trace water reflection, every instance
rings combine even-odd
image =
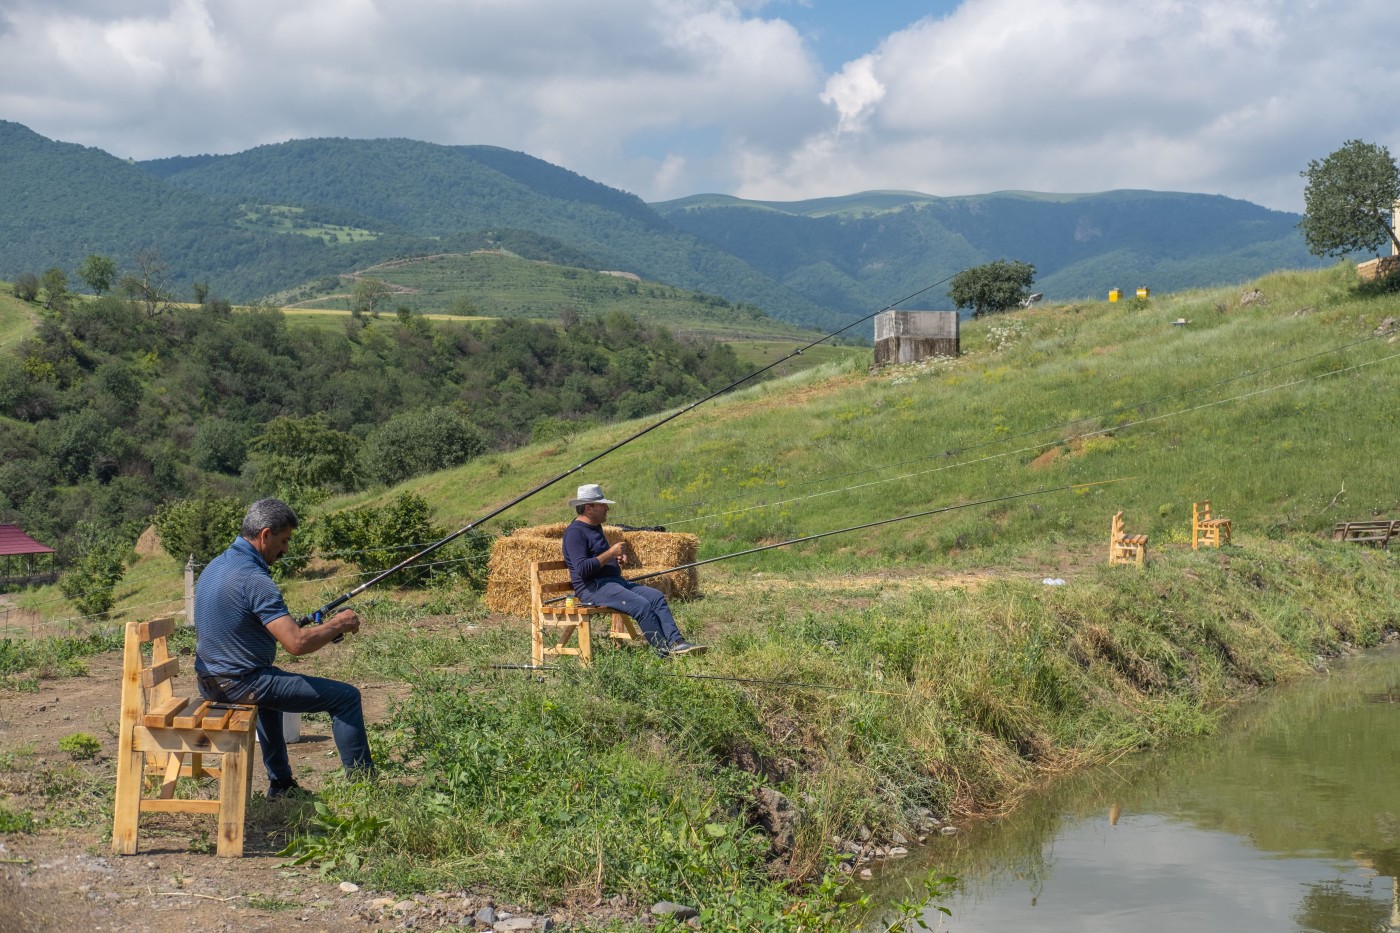
[[[1400,695],[1400,645],[1350,661],[1329,677],[1277,691],[1234,714],[1219,735],[1161,754],[1147,755],[1065,781],[1011,815],[930,847],[927,864],[910,866],[914,878],[932,866],[962,879],[959,891],[943,903],[953,910],[950,920],[929,912],[929,926],[961,933],[1016,930],[1055,931],[1174,930],[1355,932],[1400,931],[1400,706],[1377,698]],[[909,882],[893,877],[874,893],[897,900]]]

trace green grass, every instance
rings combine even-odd
[[[341,225],[318,223],[305,220],[302,215],[306,212],[303,208],[280,205],[246,205],[238,226],[283,234],[293,234],[317,238],[328,244],[365,242],[377,239],[379,234],[370,230]]]
[[[972,567],[1023,559],[1044,562],[1065,547],[1106,537],[1110,515],[1123,508],[1131,531],[1149,533],[1153,546],[1187,541],[1191,501],[1207,498],[1244,533],[1319,532],[1335,521],[1394,512],[1400,505],[1391,477],[1392,441],[1400,414],[1391,402],[1400,346],[1370,336],[1383,319],[1400,315],[1400,294],[1360,295],[1344,269],[1271,275],[1257,283],[1268,303],[1240,307],[1238,287],[1156,297],[1145,305],[1093,302],[1032,310],[964,324],[963,358],[866,374],[862,360],[829,364],[710,403],[609,455],[603,462],[515,508],[511,517],[527,524],[560,520],[570,485],[604,477],[618,521],[669,526],[701,536],[703,556],[944,506],[1047,488],[1109,480],[1121,482],[981,507],[767,553],[746,565],[779,573],[917,566]],[[578,434],[567,446],[542,444],[413,481],[445,526],[462,524],[650,424],[641,420]],[[1318,356],[1320,350],[1360,341],[1360,345]]]
[[[456,311],[469,315],[559,320],[562,313],[601,315],[617,311],[669,327],[679,333],[729,337],[800,337],[811,332],[759,315],[723,299],[632,277],[527,260],[504,251],[482,251],[465,254],[448,254],[396,261],[360,270],[360,274],[385,281],[397,290],[386,311],[405,305],[417,312],[437,313]],[[297,308],[349,310],[352,283],[345,279],[340,292],[297,302]]]
[[[12,283],[0,282],[0,349],[8,349],[13,347],[32,330],[35,319],[35,306],[14,297]]]
[[[778,788],[805,814],[784,869],[796,880],[826,877],[831,835],[910,833],[921,817],[1007,804],[1047,773],[1212,731],[1221,708],[1247,694],[1307,672],[1317,656],[1376,643],[1400,626],[1400,581],[1389,553],[1328,541],[1332,522],[1398,510],[1392,476],[1396,343],[1370,336],[1384,318],[1400,316],[1400,294],[1355,289],[1348,268],[1264,277],[1265,304],[1240,305],[1240,288],[1033,309],[964,325],[962,359],[868,373],[863,359],[837,359],[688,413],[514,509],[512,522],[561,521],[578,482],[604,482],[617,520],[696,532],[706,556],[961,502],[1113,479],[1119,482],[970,508],[702,567],[702,598],[676,606],[683,631],[715,648],[706,656],[666,665],[641,652],[600,650],[592,670],[561,661],[550,675],[491,668],[528,658],[528,625],[491,619],[472,595],[445,589],[411,595],[372,591],[355,604],[367,621],[360,635],[308,662],[320,673],[404,687],[372,738],[385,780],[325,787],[326,810],[292,828],[289,855],[378,889],[411,891],[463,886],[540,908],[622,895],[637,905],[665,897],[703,907],[705,929],[797,930],[802,912],[834,909],[835,888],[790,887],[772,874],[750,805],[755,786]],[[438,524],[454,529],[651,423],[638,420],[488,458],[405,484],[430,500]],[[1109,516],[1118,509],[1151,540],[1145,569],[1105,566]],[[1234,547],[1194,553],[1189,546],[1190,501],[1203,497],[1234,524]],[[11,645],[6,676],[62,676],[60,655],[30,658]],[[291,604],[305,608],[353,585],[352,580],[307,580],[288,590]],[[326,508],[382,502],[399,489],[339,498]],[[850,917],[835,916],[802,929],[848,929]],[[1069,578],[1063,588],[1040,585],[1047,574]]]

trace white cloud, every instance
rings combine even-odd
[[[1354,136],[1400,148],[1400,118],[1389,97],[1400,76],[1385,24],[1394,20],[1392,0],[1141,0],[967,0],[948,17],[923,19],[827,75],[803,35],[783,17],[801,11],[809,27],[824,7],[783,0],[619,0],[600,5],[556,0],[128,0],[119,6],[95,0],[6,0],[0,8],[0,115],[53,137],[139,158],[238,150],[291,138],[403,136],[447,144],[493,144],[525,151],[652,199],[710,190],[767,198],[823,196],[870,188],[901,188],[956,195],[1010,187],[1062,191],[1139,187],[1221,192],[1295,210],[1301,205],[1300,168]]]
[[[954,15],[890,35],[882,45],[829,80],[823,99],[833,107],[827,126],[795,150],[782,171],[746,175],[739,190],[754,197],[807,197],[844,178],[848,187],[912,188],[939,194],[961,194],[1008,188],[1071,191],[1132,187],[1220,192],[1292,209],[1301,207],[1300,168],[1355,135],[1394,146],[1400,142],[1400,118],[1389,100],[1400,71],[1382,23],[1395,20],[1392,0],[1351,0],[1343,10],[1332,4],[1275,0],[1149,0],[1127,7],[1114,0],[969,0]],[[880,95],[858,93],[878,86]]]
[[[626,0],[586,5],[569,0],[322,0],[287,5],[279,0],[170,0],[111,15],[103,5],[12,0],[0,12],[0,116],[24,123],[42,134],[139,158],[239,149],[294,137],[329,135],[363,137],[406,136],[447,144],[486,143],[525,150],[614,185],[635,190],[679,152],[626,160],[629,142],[638,134],[703,130],[756,146],[781,146],[803,136],[821,116],[819,68],[797,32],[782,20],[748,16],[732,3],[709,0]],[[676,180],[674,167],[657,176]],[[707,160],[686,158],[693,170]]]

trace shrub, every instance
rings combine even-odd
[[[417,475],[456,466],[466,462],[484,451],[485,443],[480,431],[461,410],[453,406],[445,406],[422,411],[408,412],[395,416],[368,435],[360,459],[361,471],[371,482],[393,485]]]
[[[40,287],[38,276],[31,272],[26,272],[18,275],[13,284],[13,292],[16,297],[27,302],[33,302],[37,300]]]
[[[192,554],[197,564],[205,564],[224,550],[239,532],[245,508],[238,499],[231,497],[196,497],[168,502],[159,507],[152,518],[164,550],[176,560],[182,562]]]
[[[127,565],[135,556],[130,544],[108,533],[99,532],[91,523],[83,523],[78,530],[79,556],[70,569],[61,575],[58,582],[60,590],[84,616],[105,616],[115,603],[115,586],[122,579]]]
[[[58,744],[59,750],[67,753],[75,760],[89,760],[96,757],[101,749],[101,743],[93,736],[84,732],[79,732],[63,737]]]

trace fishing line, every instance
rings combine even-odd
[[[1109,411],[996,438],[943,452],[835,475],[824,475],[785,484],[784,488],[791,489],[822,482],[830,482],[939,458],[949,458],[988,446],[1054,430],[1062,429],[1085,422],[1101,420],[1127,412],[1139,410],[1161,402],[1194,394],[1348,349],[1373,341],[1389,334],[1374,334],[1362,339],[1330,348],[1270,366],[1244,372],[1222,380],[1126,405]],[[664,516],[684,510],[749,498],[761,494],[758,490],[729,496],[676,505],[645,514],[651,524],[682,524],[700,519],[667,520]],[[1064,442],[1062,438],[1021,450],[1027,450]],[[772,486],[774,482],[770,481],[764,485]],[[726,512],[718,515],[734,514]]]
[[[1017,499],[1128,481],[1135,477],[1123,477],[1114,479],[1067,485],[1011,494],[985,499],[951,505],[800,537],[674,566],[668,569],[655,571],[628,578],[629,582],[638,582],[682,570],[827,537],[953,511]],[[570,597],[568,593],[545,601],[546,605],[561,601]]]
[[[1089,438],[1111,433],[1241,400],[1269,392],[1298,385],[1313,380],[1337,375],[1393,359],[1400,353],[1346,367],[1263,388],[1247,393],[1100,429],[979,458],[885,478],[832,490],[827,490],[793,498],[669,522],[667,527],[673,527],[787,505],[891,482],[914,478],[948,470],[969,466],[1065,443],[1074,439]]]
[[[816,346],[827,341],[952,279],[956,273],[921,289],[793,351],[780,359],[753,372],[657,421],[588,459],[527,491],[404,560],[298,620],[299,625],[319,624],[324,616],[368,589],[482,524],[587,466],[711,400],[762,374]]]

